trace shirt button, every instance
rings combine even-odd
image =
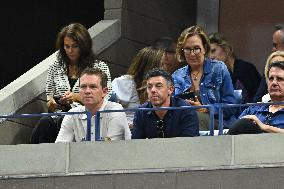
[[[200,85],[203,85],[203,83],[200,83]]]

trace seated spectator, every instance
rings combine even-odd
[[[90,67],[99,68],[107,74],[108,79],[107,84],[110,91],[111,89],[111,79],[108,66],[103,62],[97,60],[92,50],[92,39],[87,29],[79,23],[73,23],[64,27],[63,27],[57,36],[56,43],[56,47],[58,51],[56,61],[50,65],[48,70],[46,84],[47,106],[50,113],[55,112],[67,111],[71,108],[80,105],[82,102],[78,93],[79,91],[79,84],[78,77],[84,68]],[[54,143],[59,131],[62,120],[64,116],[52,116],[54,117],[44,116],[39,121],[33,130],[31,138],[31,143],[35,144],[40,143]]]
[[[229,72],[225,64],[220,61],[209,59],[208,54],[210,51],[210,45],[209,40],[205,32],[198,26],[193,26],[185,29],[181,34],[178,40],[177,49],[177,57],[180,62],[186,61],[188,65],[175,71],[172,76],[173,76],[175,89],[175,95],[183,97],[182,94],[192,92],[194,93],[194,98],[186,99],[190,104],[196,106],[212,104],[215,109],[215,116],[218,117],[218,108],[216,103],[235,104],[237,102],[234,94],[234,90]],[[208,111],[209,110],[201,107],[198,111],[200,130],[208,130],[210,121]],[[236,118],[235,116],[236,110],[232,108],[226,108],[224,111],[224,122],[225,126],[230,125]],[[214,126],[217,127],[217,122]]]
[[[238,58],[237,58],[231,45],[220,33],[214,33],[210,35],[209,34],[210,46],[211,49],[209,57],[213,59],[216,59],[225,63],[230,73],[233,85],[235,90],[242,90],[242,103],[247,103],[252,102],[261,79],[261,77],[254,64],[251,63]]]
[[[265,73],[269,72],[268,71],[268,69],[271,63],[278,61],[284,61],[284,51],[276,51],[272,53],[271,54],[268,58],[266,62],[265,69]],[[262,97],[262,102],[269,102],[271,100],[269,94],[267,94]],[[265,81],[268,81],[268,76],[266,73],[264,78],[267,80]]]
[[[280,133],[284,132],[284,103],[279,105],[265,105],[256,107],[252,106],[243,111],[240,116],[240,120],[236,121],[229,130],[228,134],[234,135],[241,134],[254,134],[267,132],[270,133]],[[268,79],[267,81],[268,89],[272,102],[284,102],[284,61],[277,61],[270,64],[267,68],[266,76]]]
[[[264,73],[267,73],[267,70],[269,66],[272,62],[279,61],[284,61],[284,51],[273,51],[275,52],[271,53],[266,62],[265,66]],[[269,102],[271,99],[270,100],[270,96],[267,92],[267,94],[263,95],[260,102]],[[261,79],[261,83],[264,83],[266,85],[265,89],[267,89],[267,86],[266,82],[268,79],[266,75],[263,76],[264,79]]]
[[[147,72],[154,68],[158,68],[162,67],[161,59],[164,53],[164,50],[155,49],[152,47],[146,47],[141,49],[134,58],[128,70],[127,74],[114,79],[112,82],[113,91],[112,92],[111,100],[120,103],[125,109],[130,108],[135,108],[142,104],[147,100],[146,89],[145,82],[143,85],[143,81]],[[131,128],[133,122],[134,112],[128,111],[130,112],[126,112],[129,125]]]
[[[132,132],[132,139],[158,138],[185,137],[199,136],[198,121],[196,111],[191,109],[183,109],[181,110],[167,110],[145,111],[140,110],[136,111],[134,119],[134,126]],[[167,72],[163,70],[159,69],[153,69],[146,74],[147,86],[147,92],[149,101],[142,105],[141,108],[151,108],[172,107],[189,106],[189,104],[185,101],[179,98],[171,97],[174,90],[173,81],[171,75]]]
[[[103,100],[107,94],[108,90],[107,85],[107,76],[104,72],[97,68],[86,68],[81,74],[79,81],[80,85],[79,94],[81,99],[84,106],[79,106],[71,109],[69,112],[82,112],[87,111],[91,112],[92,118],[92,123],[95,123],[95,116],[97,111],[102,110],[121,110],[122,106],[117,103]],[[131,135],[130,130],[128,126],[126,116],[124,112],[112,112],[108,113],[101,113],[100,132],[101,138],[108,140],[118,140],[131,139]],[[55,142],[74,142],[72,141],[80,142],[86,136],[87,122],[87,118],[86,114],[74,114],[72,115],[65,115],[59,133]],[[91,128],[91,140],[95,140],[95,134],[94,125]]]
[[[163,49],[165,52],[162,58],[162,63],[164,71],[165,70],[171,74],[177,69],[183,66],[185,66],[178,62],[175,55],[176,51],[176,43],[172,38],[168,37],[162,37],[157,39],[156,39],[152,45],[155,48],[159,49]]]
[[[274,26],[275,29],[273,34],[272,37],[272,52],[279,51],[284,51],[284,25],[282,24],[278,24]],[[256,94],[253,100],[253,102],[260,102],[262,101],[262,97],[268,93],[267,88],[266,80],[265,75],[265,70],[261,80],[259,87],[257,90]]]

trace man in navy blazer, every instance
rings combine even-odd
[[[193,109],[176,109],[174,110],[140,110],[136,111],[134,118],[132,133],[132,138],[135,139],[158,138],[185,137],[199,136],[199,123],[196,111]],[[170,74],[164,70],[158,69],[153,69],[148,72],[146,76],[147,84],[147,93],[149,101],[140,106],[142,108],[152,108],[171,107],[190,106],[187,102],[180,98],[172,97],[172,94],[174,90],[173,80]]]

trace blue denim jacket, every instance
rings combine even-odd
[[[200,91],[201,103],[205,105],[209,104],[213,104],[215,108],[215,114],[219,113],[218,112],[215,103],[237,104],[237,101],[234,95],[234,90],[229,72],[226,66],[223,62],[215,60],[209,59],[205,59],[203,69],[203,74],[201,78],[200,85]],[[177,95],[188,90],[191,87],[192,83],[191,79],[189,75],[191,69],[188,65],[175,71],[172,75],[174,82],[175,90],[174,94]],[[224,119],[227,120],[231,119],[235,119],[235,109],[225,108],[223,112],[224,112]]]

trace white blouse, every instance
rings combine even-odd
[[[139,97],[136,89],[136,85],[134,80],[132,76],[130,75],[123,75],[113,80],[111,86],[112,84],[112,95],[114,95],[115,101],[119,103],[126,109],[133,108],[137,108],[140,104]],[[133,123],[134,113],[136,112],[127,112],[129,111],[126,112],[128,123],[131,124]]]
[[[49,100],[54,96],[63,96],[66,91],[70,91],[76,93],[80,92],[79,91],[79,80],[78,78],[76,82],[72,89],[71,89],[67,75],[61,66],[60,66],[58,61],[56,61],[52,64],[51,64],[48,70],[46,84],[46,90],[47,100]],[[93,65],[94,68],[98,68],[105,72],[107,75],[108,79],[107,84],[108,90],[108,94],[105,99],[109,99],[111,91],[111,78],[109,69],[106,63],[100,61],[96,61]],[[72,107],[74,107],[78,105],[74,102]]]

